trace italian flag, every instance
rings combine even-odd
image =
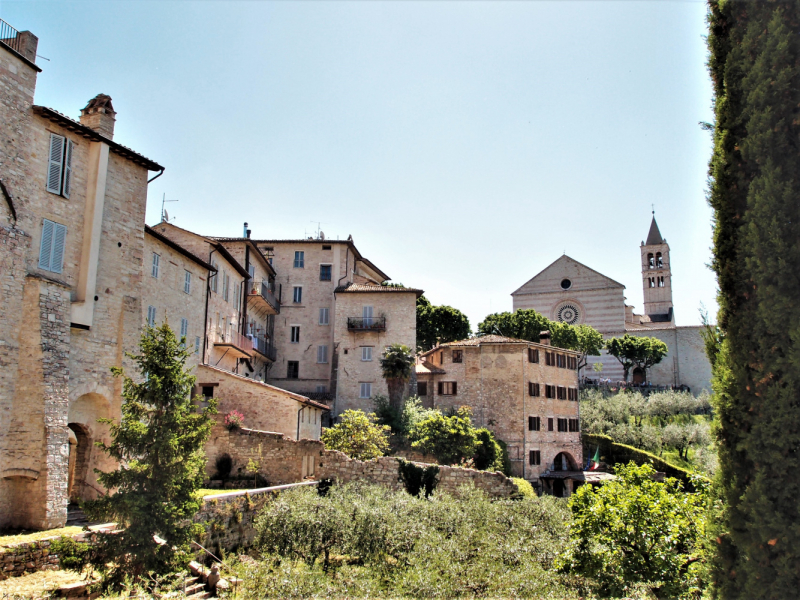
[[[598,446],[595,453],[593,457],[589,462],[589,469],[587,470],[593,471],[599,468],[600,459],[599,450],[599,446]]]

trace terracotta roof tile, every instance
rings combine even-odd
[[[335,289],[335,293],[415,293],[419,297],[424,293],[423,290],[412,288],[389,286],[349,283],[344,286],[340,286]]]

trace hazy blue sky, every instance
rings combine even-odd
[[[98,92],[111,94],[117,114],[115,139],[166,166],[166,173],[150,185],[147,218],[150,225],[158,221],[162,194],[181,201],[167,206],[177,225],[204,233],[239,236],[246,220],[258,238],[297,238],[315,231],[317,220],[329,238],[353,236],[358,249],[398,282],[425,289],[432,303],[453,305],[467,313],[474,327],[487,313],[511,309],[510,293],[564,253],[626,285],[628,302],[642,310],[639,244],[647,235],[652,205],[672,253],[677,324],[697,324],[700,302],[715,310],[715,279],[706,266],[710,259],[711,212],[704,199],[711,138],[697,123],[712,120],[711,88],[706,71],[704,2],[637,1],[425,2],[180,2],[158,1],[49,2],[0,0],[0,17],[19,29],[29,29],[39,37],[40,73],[35,101],[73,116]]]

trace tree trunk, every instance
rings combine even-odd
[[[399,378],[387,378],[387,383],[389,395],[389,400],[390,406],[398,411],[402,409],[403,399],[407,380]]]

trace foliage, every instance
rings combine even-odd
[[[418,465],[400,458],[398,461],[398,472],[401,479],[407,492],[413,496],[419,496],[422,490],[424,490],[426,498],[430,497],[434,490],[438,482],[439,467],[436,465],[428,465],[424,467]]]
[[[352,458],[359,460],[368,460],[382,456],[389,449],[388,436],[390,430],[389,426],[377,424],[375,415],[371,413],[369,415],[360,410],[348,410],[340,415],[340,422],[322,432],[321,440],[327,450],[339,450]]]
[[[692,423],[688,425],[680,425],[676,423],[672,423],[663,428],[662,439],[664,444],[676,449],[682,459],[688,461],[688,456],[689,448],[694,446],[703,447],[709,443],[709,432],[710,426],[706,423]]]
[[[401,437],[405,437],[413,426],[438,411],[437,410],[424,408],[420,399],[418,396],[411,396],[404,401],[400,411],[391,405],[387,397],[379,394],[372,398],[375,408],[375,413],[379,422],[383,425],[387,425],[391,428],[392,433]]]
[[[493,433],[489,430],[485,428],[476,429],[477,447],[473,456],[475,468],[481,470],[504,472],[503,449],[496,440]]]
[[[423,295],[418,298],[416,306],[417,348],[420,353],[431,349],[439,344],[462,340],[470,337],[471,330],[468,318],[461,311],[449,306],[433,306]]]
[[[648,585],[658,598],[675,598],[698,589],[697,542],[704,530],[704,492],[702,488],[694,493],[684,493],[678,480],[670,479],[663,483],[653,480],[654,470],[650,465],[637,466],[632,463],[616,466],[616,479],[596,489],[587,485],[581,486],[568,502],[573,514],[569,548],[563,559],[563,567],[566,571],[580,574],[595,581],[599,592],[604,597],[626,597],[634,584]]]
[[[605,346],[609,354],[617,359],[623,367],[625,381],[627,382],[630,369],[635,366],[643,370],[646,379],[647,369],[661,362],[668,351],[667,345],[656,337],[642,337],[626,334],[621,337],[612,338],[606,341]]]
[[[577,336],[577,344],[571,348],[582,353],[578,363],[578,373],[588,364],[588,356],[599,356],[604,345],[604,341],[601,333],[589,325],[581,324],[581,325],[572,326]],[[595,371],[602,371],[602,363],[595,363],[600,364],[600,368]]]
[[[234,430],[243,427],[244,421],[244,415],[237,410],[232,410],[226,415],[224,420],[226,428],[229,430]]]
[[[383,375],[387,382],[389,393],[390,404],[398,411],[401,409],[405,387],[411,375],[411,371],[415,362],[415,357],[413,351],[405,345],[399,344],[392,344],[386,347],[380,359],[380,363]]]
[[[355,483],[331,488],[323,499],[309,489],[288,490],[266,505],[256,520],[258,562],[243,564],[240,570],[243,597],[264,598],[383,597],[402,598],[504,597],[515,598],[577,598],[580,578],[559,574],[553,569],[554,561],[565,548],[570,517],[565,503],[551,497],[492,501],[480,492],[465,486],[457,496],[436,492],[428,499],[382,488]]]
[[[711,324],[707,310],[701,305],[700,313],[701,319],[701,327],[700,331],[704,344],[706,355],[713,369],[720,351],[724,337],[724,333],[719,325]]]
[[[116,521],[121,532],[114,534],[98,534],[98,547],[92,563],[106,574],[105,584],[118,590],[127,576],[135,581],[181,570],[191,558],[189,543],[202,533],[202,527],[191,521],[203,502],[195,496],[203,481],[205,461],[203,449],[211,429],[217,405],[212,399],[202,413],[197,411],[189,396],[196,379],[184,367],[189,354],[166,323],[157,328],[146,328],[140,340],[140,355],[128,355],[137,365],[143,380],[138,383],[124,374],[121,368],[113,369],[114,375],[124,377],[120,422],[116,423],[111,419],[100,420],[109,424],[111,443],[98,442],[98,447],[120,464],[115,471],[98,472],[98,482],[113,493],[85,503],[84,508],[92,520]]]
[[[433,455],[441,464],[452,465],[474,457],[479,443],[477,433],[471,421],[471,409],[465,406],[458,409],[456,413],[448,417],[438,411],[415,425],[408,434],[412,447],[426,454]]]
[[[61,536],[50,543],[49,552],[58,556],[59,560],[59,566],[64,569],[82,572],[85,566],[89,563],[92,553],[92,546],[85,542],[79,542],[72,538],[65,536]]]
[[[523,478],[511,477],[512,481],[516,484],[520,494],[523,498],[536,498],[537,495],[531,483]]]
[[[225,480],[229,478],[232,470],[233,464],[232,458],[229,454],[225,453],[215,459],[216,477],[219,479]]]

